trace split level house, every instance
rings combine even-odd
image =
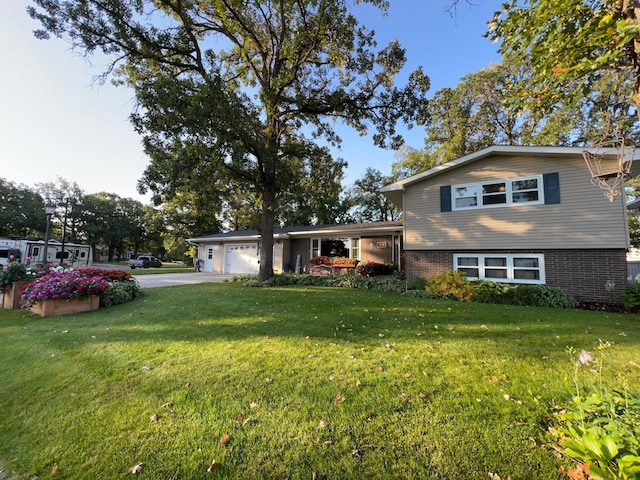
[[[583,158],[583,149],[576,147],[544,147],[492,146],[384,187],[381,192],[403,210],[402,222],[390,222],[275,229],[274,270],[304,272],[310,257],[333,254],[357,258],[361,261],[392,262],[399,269],[404,270],[409,281],[453,270],[465,271],[467,278],[519,284],[542,284],[561,287],[581,302],[617,303],[628,284],[627,253],[630,246],[624,193],[612,202],[605,196],[604,191],[591,183],[591,174]],[[206,271],[225,273],[255,273],[258,269],[259,232],[247,231],[210,235],[189,240],[197,246]]]

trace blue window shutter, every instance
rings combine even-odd
[[[441,212],[448,212],[452,211],[451,194],[451,186],[450,185],[446,186],[440,186],[440,194]]]
[[[559,175],[556,171],[555,173],[551,173],[543,174],[545,204],[560,204],[560,194]]]

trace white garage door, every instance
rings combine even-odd
[[[241,273],[257,274],[259,270],[259,261],[257,243],[251,244],[234,244],[226,245],[225,250],[225,273],[234,273],[243,274]]]

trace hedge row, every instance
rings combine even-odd
[[[439,298],[486,303],[559,308],[574,308],[578,305],[573,297],[560,288],[543,285],[515,285],[484,281],[468,281],[462,272],[447,272],[432,277],[427,281],[419,280],[411,284],[399,279],[379,279],[354,275],[334,276],[320,276],[286,273],[276,275],[261,284],[254,275],[234,276],[234,281],[242,282],[246,286],[256,287],[297,286],[318,286],[352,288],[397,293],[405,296],[427,298]]]

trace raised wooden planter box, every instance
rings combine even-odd
[[[63,299],[55,299],[39,301],[30,308],[30,311],[43,317],[78,313],[96,310],[99,308],[100,297],[95,295],[85,298]]]
[[[10,286],[4,289],[2,293],[2,307],[6,309],[16,309],[20,308],[20,302],[21,296],[26,286],[29,282],[15,282]]]

